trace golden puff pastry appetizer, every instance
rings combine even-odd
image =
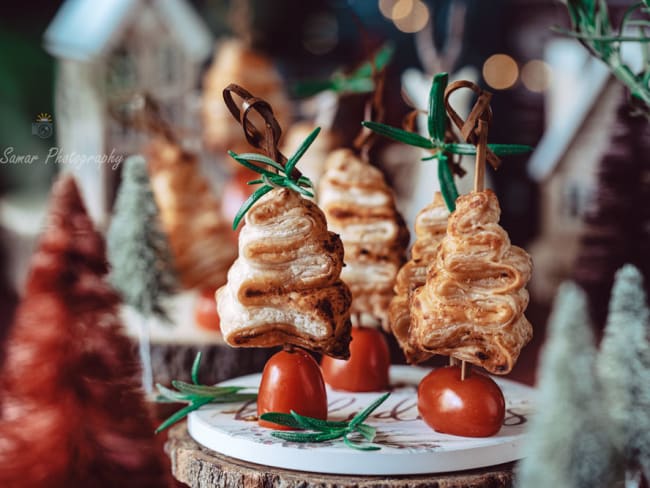
[[[412,320],[409,337],[411,345],[431,353],[446,355],[481,366],[493,374],[506,374],[510,372],[522,348],[532,337],[532,327],[524,315],[530,297],[525,287],[531,276],[532,264],[530,257],[523,249],[512,245],[506,232],[499,224],[500,208],[496,195],[490,189],[461,196],[456,202],[456,209],[449,218],[447,234],[442,241],[434,263],[429,269],[426,284],[414,293],[411,310]]]
[[[411,249],[411,258],[400,270],[397,276],[394,289],[395,295],[392,299],[389,306],[389,321],[391,330],[409,363],[417,363],[428,359],[432,354],[420,350],[409,343],[409,329],[411,321],[410,305],[412,297],[415,291],[425,284],[428,266],[434,262],[437,254],[438,246],[446,234],[449,212],[440,193],[436,192],[432,203],[422,209],[415,218],[415,234],[416,239]]]
[[[156,202],[160,210],[161,223],[168,237],[180,280],[185,288],[216,288],[225,282],[228,269],[236,257],[237,248],[232,241],[230,226],[221,213],[221,207],[201,172],[197,158],[192,154],[185,152],[177,143],[161,138],[153,139],[147,150],[151,182]]]
[[[338,235],[328,231],[325,217],[316,204],[287,188],[275,188],[258,200],[246,214],[245,223],[239,235],[239,256],[229,271],[227,283],[217,291],[217,306],[224,338],[231,346],[268,347],[286,344],[293,344],[343,359],[349,355],[350,309],[351,296],[349,289],[339,278],[343,264],[343,246]]]
[[[393,288],[398,271],[405,260],[405,251],[408,244],[409,234],[403,219],[397,210],[392,189],[388,186],[381,171],[356,156],[351,150],[341,149],[333,152],[327,159],[325,171],[319,185],[319,201],[331,229],[340,234],[345,250],[345,265],[340,277],[350,287],[352,294],[352,313],[359,318],[357,325],[379,325],[388,326],[388,306],[393,294]]]

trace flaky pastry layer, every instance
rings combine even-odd
[[[222,215],[220,205],[212,193],[205,178],[201,173],[196,157],[184,151],[177,145],[161,139],[154,139],[147,149],[152,188],[160,213],[161,223],[168,237],[176,268],[183,286],[187,288],[215,288],[225,283],[228,269],[236,257],[236,248],[231,239],[232,231],[229,224]]]
[[[400,270],[397,276],[394,289],[395,294],[389,304],[389,318],[390,328],[398,343],[402,349],[408,362],[413,363],[423,362],[432,355],[409,343],[409,330],[411,322],[410,304],[414,291],[423,285],[426,281],[427,269],[435,260],[439,243],[446,234],[449,213],[440,193],[438,191],[434,196],[433,202],[421,210],[416,217],[415,226],[416,239],[411,249],[411,258]]]
[[[460,196],[456,203],[456,209],[449,219],[447,234],[440,244],[435,263],[429,268],[426,284],[414,292],[411,309],[412,323],[409,334],[409,343],[431,353],[447,355],[476,364],[495,374],[506,374],[511,370],[522,348],[532,337],[532,327],[523,314],[530,298],[525,287],[531,276],[532,264],[530,257],[523,249],[511,245],[508,235],[498,223],[500,210],[496,195],[490,190]]]
[[[370,314],[386,327],[388,322],[388,308],[397,272],[404,261],[405,249],[408,242],[408,232],[404,222],[396,207],[393,193],[379,170],[355,156],[348,148],[332,152],[326,163],[326,169],[319,186],[319,201],[331,229],[340,234],[345,250],[346,266],[340,275],[353,292],[352,312],[356,314]]]
[[[228,273],[228,281],[217,293],[217,306],[221,321],[221,328],[225,341],[234,346],[269,347],[288,343],[306,347],[337,357],[348,357],[351,294],[348,287],[339,279],[343,262],[343,247],[337,235],[328,231],[324,215],[317,205],[288,189],[278,187],[259,199],[248,212],[239,237],[239,256]]]

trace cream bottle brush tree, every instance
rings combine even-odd
[[[638,269],[631,265],[626,265],[616,273],[615,281],[609,305],[609,312],[597,364],[597,371],[603,390],[603,404],[608,413],[607,431],[625,463],[626,479],[632,486],[638,486],[641,471],[646,479],[650,479],[650,314],[643,286],[643,279]]]
[[[531,418],[523,459],[518,465],[517,486],[524,488],[539,488],[553,486],[570,488],[587,487],[611,488],[620,474],[615,460],[615,454],[606,428],[608,420],[602,405],[599,385],[594,375],[596,351],[587,311],[586,298],[583,291],[573,283],[565,283],[559,288],[549,323],[549,334],[540,361],[536,414]]]
[[[150,355],[149,324],[151,317],[158,316],[166,322],[171,322],[164,303],[175,291],[177,286],[173,259],[166,236],[161,228],[158,208],[156,204],[149,180],[146,160],[141,156],[130,156],[124,164],[123,181],[119,190],[107,238],[108,257],[112,266],[110,281],[120,293],[125,303],[131,306],[140,314],[139,327],[140,336],[139,345],[140,355],[143,366],[143,384],[148,395],[153,392],[153,375]]]

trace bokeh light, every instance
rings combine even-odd
[[[401,2],[406,1],[411,1],[410,11],[404,17],[393,17],[393,21],[396,27],[401,31],[407,33],[414,33],[423,29],[429,21],[430,14],[427,6],[422,1],[416,0],[400,0],[393,9],[394,15],[399,14],[401,15],[406,9],[402,10],[401,7],[398,12],[395,12]]]
[[[545,91],[549,88],[552,78],[552,71],[549,65],[543,61],[539,60],[531,60],[522,67],[521,74],[521,79],[524,86],[532,92],[541,93]]]
[[[395,21],[406,18],[412,14],[416,3],[421,3],[415,0],[398,0],[393,7],[391,13],[391,19]]]
[[[512,87],[516,82],[519,76],[519,70],[516,61],[511,57],[505,54],[496,54],[489,57],[484,63],[482,72],[485,82],[492,88],[502,90]]]
[[[395,5],[400,0],[379,0],[379,9],[383,16],[388,19],[392,20],[393,10]]]

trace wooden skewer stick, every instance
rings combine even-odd
[[[487,153],[487,144],[488,122],[482,119],[479,119],[477,133],[478,131],[478,138],[475,165],[474,188],[474,192],[484,191],[485,187],[485,165]],[[461,380],[465,380],[468,371],[466,361],[461,361]]]
[[[478,122],[478,127],[479,139],[477,144],[477,148],[475,164],[474,189],[475,192],[485,191],[485,165],[487,153],[487,142],[488,124],[485,120],[481,119]]]

